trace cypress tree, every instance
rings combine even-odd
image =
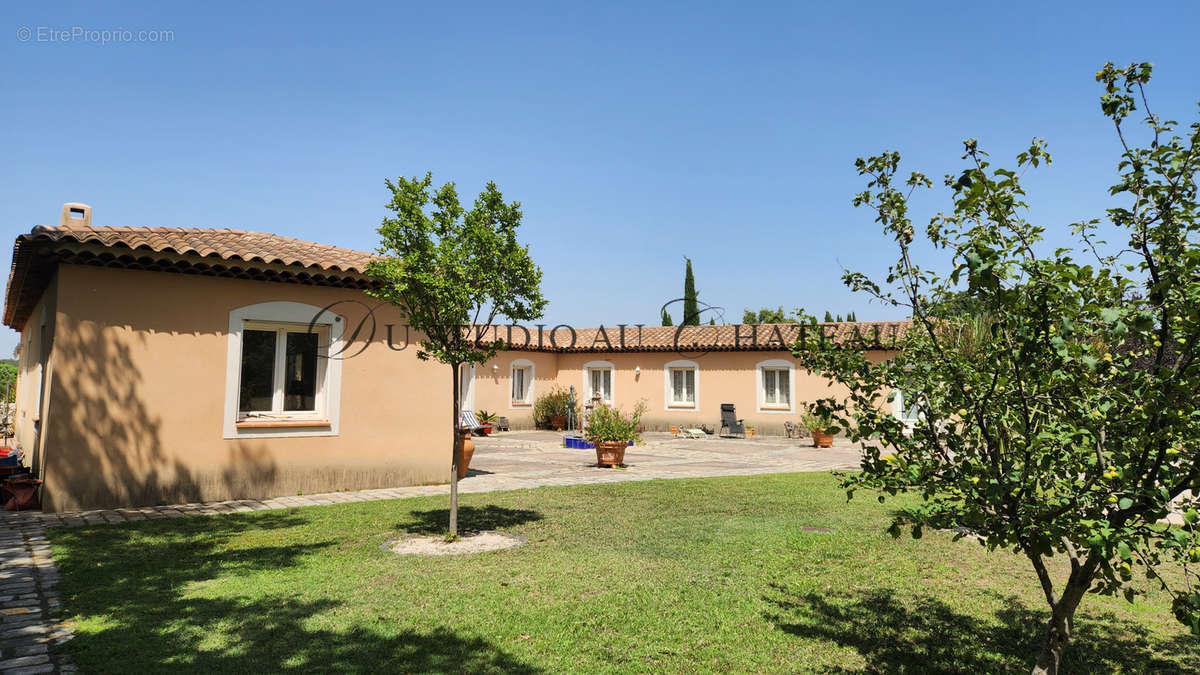
[[[832,322],[835,320],[834,319],[831,313],[827,310],[825,313],[823,321],[826,322]]]
[[[699,325],[699,317],[698,298],[695,286],[691,260],[685,257],[686,263],[686,268],[684,288],[684,300],[683,319],[680,325]]]
[[[661,322],[662,320],[661,326],[673,326],[673,320],[669,313],[664,309],[662,313]]]

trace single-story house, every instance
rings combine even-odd
[[[404,318],[393,306],[377,304],[362,292],[372,283],[363,273],[373,254],[241,230],[93,226],[88,205],[66,204],[59,226],[39,226],[16,239],[3,316],[4,324],[20,332],[15,440],[43,484],[43,508],[52,511],[270,496],[445,482],[449,479],[449,426],[452,390],[443,364],[418,360]],[[527,328],[531,339],[491,362],[464,371],[463,405],[505,414],[518,427],[531,425],[532,400],[555,382],[628,408],[646,398],[648,426],[718,422],[720,403],[734,403],[747,422],[770,432],[798,416],[799,402],[829,395],[827,380],[799,371],[785,346],[796,326],[714,326],[676,329],[632,325],[607,329]],[[815,339],[847,339],[849,330],[877,338],[869,347],[872,358],[885,359],[899,323],[813,326]]]
[[[557,387],[574,389],[581,404],[596,398],[629,411],[642,401],[646,407],[642,420],[647,429],[719,427],[721,404],[734,403],[737,417],[763,434],[782,435],[785,421],[798,422],[805,403],[832,396],[844,396],[846,391],[825,378],[799,368],[790,348],[798,341],[863,345],[869,358],[877,362],[892,358],[908,324],[855,322],[818,324],[708,325],[672,327],[627,325],[582,329],[535,327],[515,332],[508,327],[493,327],[484,339],[499,338],[514,346],[463,378],[464,404],[475,410],[483,409],[508,417],[513,428],[533,427],[533,404],[538,395]]]

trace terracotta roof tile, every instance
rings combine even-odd
[[[378,255],[271,234],[234,229],[88,226],[69,225],[65,226],[37,226],[28,234],[18,236],[14,245],[13,258],[5,299],[4,324],[20,330],[49,282],[56,261],[66,256],[64,249],[83,247],[94,258],[83,262],[148,269],[161,269],[145,263],[145,253],[155,253],[165,257],[175,255],[194,260],[195,265],[182,265],[204,273],[242,278],[264,278],[322,285],[346,285],[348,279],[362,286],[367,264]],[[277,269],[256,277],[244,268],[256,266],[262,271],[264,265],[283,265],[283,273]]]
[[[674,327],[625,325],[623,334],[620,326],[570,329],[564,327],[544,328],[539,336],[537,328],[529,328],[528,342],[519,330],[512,330],[513,349],[558,352],[626,352],[671,351],[683,353],[701,353],[709,351],[773,351],[788,350],[799,341],[876,349],[897,349],[904,339],[911,324],[907,321],[893,322],[835,322],[814,324],[707,325]],[[494,336],[484,333],[483,339],[508,339],[508,327],[497,326]]]
[[[378,256],[373,254],[271,234],[234,229],[91,226],[36,226],[31,233],[20,238],[26,241],[74,241],[80,243],[94,243],[111,248],[146,249],[156,252],[170,252],[183,255],[214,256],[226,260],[239,260],[319,268],[323,270],[364,273],[368,262]]]
[[[363,277],[367,264],[379,255],[270,234],[233,229],[73,226],[36,226],[30,233],[17,237],[6,296],[4,324],[20,330],[48,283],[56,257],[38,254],[57,244],[78,244],[101,248],[101,252],[144,251],[195,258],[200,267],[214,260],[297,267],[297,276],[308,283],[327,284],[345,277]],[[844,322],[816,324],[780,324],[665,327],[626,325],[622,343],[620,326],[556,330],[551,344],[551,329],[544,329],[540,344],[536,328],[529,329],[532,337],[527,345],[519,344],[520,334],[514,331],[514,348],[561,352],[620,352],[675,351],[685,353],[712,351],[775,351],[788,349],[799,340],[823,340],[829,343],[886,349],[898,346],[909,328],[909,322]],[[498,337],[505,337],[505,327],[499,327]]]

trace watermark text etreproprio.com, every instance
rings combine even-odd
[[[54,43],[90,43],[104,45],[130,43],[157,43],[174,42],[175,30],[167,29],[92,28],[81,26],[58,27],[52,26],[21,26],[16,31],[16,39],[21,42]]]

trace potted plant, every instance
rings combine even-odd
[[[831,448],[833,441],[833,434],[837,429],[831,417],[828,413],[817,408],[809,410],[802,415],[801,420],[802,426],[810,431],[813,441],[814,447],[821,448]]]
[[[749,425],[745,425],[745,430],[747,437],[753,437],[755,434],[755,428]]]
[[[639,427],[641,417],[645,410],[645,402],[640,400],[632,412],[626,416],[619,408],[602,403],[593,409],[589,417],[587,426],[584,430],[585,438],[594,445],[597,458],[597,466],[607,466],[611,467],[622,466],[626,449],[630,443],[640,440]]]
[[[548,428],[561,431],[566,428],[568,421],[568,416],[571,411],[570,392],[560,386],[556,386],[551,390],[535,399],[533,411],[535,425],[540,428]],[[576,403],[574,413],[578,420],[578,403]]]
[[[480,430],[483,435],[489,435],[492,431],[494,422],[498,419],[498,414],[483,410],[479,410],[476,414],[476,416],[481,425]]]

